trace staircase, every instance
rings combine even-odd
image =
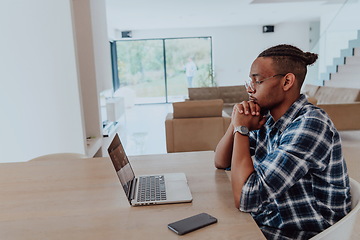
[[[327,67],[327,73],[322,74],[321,77],[323,80],[324,86],[342,87],[351,88],[360,88],[360,31],[359,29],[357,39],[349,41],[349,45],[347,49],[341,50],[341,57],[333,59],[333,65]]]

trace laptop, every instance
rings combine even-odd
[[[184,173],[168,173],[152,175],[147,175],[135,176],[134,172],[129,161],[119,137],[117,133],[108,148],[108,152],[118,177],[126,195],[131,206],[136,206],[156,204],[164,204],[177,203],[192,202],[192,195],[189,188],[186,177]]]

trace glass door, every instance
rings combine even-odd
[[[166,61],[167,101],[170,102],[181,101],[188,97],[188,87],[198,87],[213,86],[212,62],[211,49],[211,37],[202,37],[200,38],[165,39]]]
[[[160,103],[182,101],[188,97],[188,87],[196,87],[213,86],[211,39],[210,37],[202,37],[200,38],[158,39],[144,40],[129,40],[116,42],[117,74],[120,91],[125,92],[127,96],[133,96],[135,104]]]
[[[116,44],[118,60],[118,76],[119,78],[121,91],[127,92],[129,96],[134,96],[135,104],[154,103],[166,102],[165,81],[163,45],[163,40],[134,40],[132,41],[118,41]]]

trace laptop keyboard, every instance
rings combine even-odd
[[[156,201],[166,200],[165,180],[163,175],[158,175],[160,176],[147,176],[139,177],[138,200],[137,198],[137,202]]]

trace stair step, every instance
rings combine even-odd
[[[358,73],[331,73],[330,80],[331,81],[349,81],[360,82],[360,74]]]
[[[324,81],[324,86],[335,87],[351,88],[355,88],[360,89],[360,81],[344,80],[327,80],[329,81]]]
[[[356,48],[354,48],[354,56],[360,56],[360,47]]]
[[[346,64],[344,65],[339,65],[337,71],[339,73],[350,73],[359,74],[360,76],[360,65],[350,64]]]
[[[346,65],[356,65],[360,66],[360,56],[349,56],[351,57],[346,57],[345,62]]]
[[[320,78],[325,82],[330,81],[334,82],[335,81],[355,81],[360,83],[360,29],[358,32],[358,39],[350,40],[349,43],[349,47],[345,49],[341,50],[341,56],[333,59],[333,64],[326,67],[326,73],[321,73]]]
[[[330,80],[330,75],[327,71],[326,73],[321,73],[320,78],[321,80],[326,81]]]

